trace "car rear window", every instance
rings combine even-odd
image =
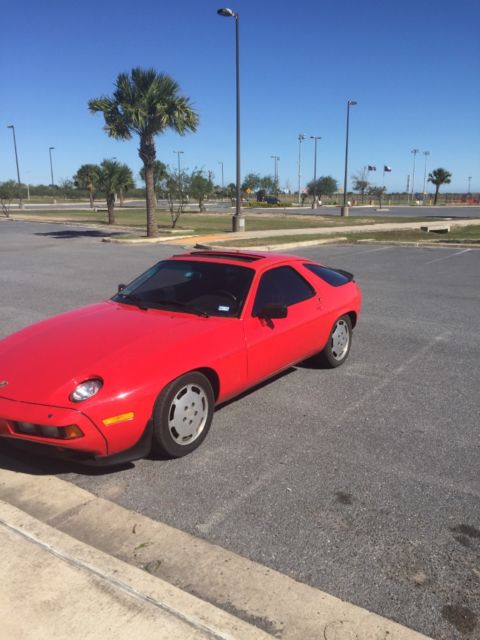
[[[324,266],[317,264],[307,263],[309,264],[304,264],[304,267],[332,286],[337,287],[345,284],[353,280],[354,277],[352,273],[342,270]]]

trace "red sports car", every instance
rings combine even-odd
[[[113,464],[146,456],[153,447],[169,457],[181,457],[197,448],[208,434],[215,405],[225,401],[298,362],[317,354],[331,368],[342,364],[348,356],[361,305],[361,292],[351,273],[323,266],[304,258],[256,252],[218,251],[194,251],[158,262],[127,286],[121,285],[112,299],[53,317],[22,330],[0,341],[0,437],[37,443],[80,460]]]

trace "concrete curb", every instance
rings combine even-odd
[[[293,242],[289,243],[267,244],[269,245],[258,246],[254,245],[240,247],[242,246],[210,245],[202,243],[193,247],[207,250],[213,250],[226,251],[230,250],[237,251],[246,251],[250,250],[255,251],[267,251],[285,249],[290,249],[300,247],[305,247],[329,244],[334,244],[347,241],[347,237],[334,237],[336,238],[331,238]],[[187,246],[184,248],[191,248],[191,246]]]
[[[167,244],[175,240],[184,239],[194,237],[194,234],[186,234],[182,235],[170,234],[172,235],[152,238],[120,238],[108,237],[102,238],[102,242],[118,244]]]
[[[280,636],[284,640],[316,640],[321,637],[332,640],[428,640],[425,636],[373,613],[294,580],[280,573],[200,539],[96,496],[76,486],[55,477],[29,474],[0,469],[0,499],[17,508],[5,504],[0,511],[0,520],[30,537],[36,537],[55,548],[67,550],[70,555],[113,580],[131,580],[141,594],[153,597],[165,603],[177,617],[213,630],[220,638],[257,639]]]

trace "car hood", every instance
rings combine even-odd
[[[157,369],[166,368],[173,352],[177,354],[184,344],[194,341],[197,345],[201,336],[204,344],[204,336],[217,329],[220,323],[226,323],[225,319],[215,317],[205,318],[190,314],[151,309],[147,311],[128,305],[107,301],[59,315],[26,328],[0,341],[0,397],[42,404],[70,405],[68,397],[75,385],[86,379],[98,376],[112,387],[120,379],[125,383],[141,373],[143,366],[145,375],[154,362]]]

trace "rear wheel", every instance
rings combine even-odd
[[[336,320],[333,327],[326,345],[320,355],[323,362],[328,366],[332,368],[340,366],[347,358],[350,350],[352,339],[352,329],[351,320],[348,315],[344,315]]]
[[[169,383],[161,392],[156,402],[153,415],[155,448],[161,453],[174,458],[185,456],[198,447],[206,437],[212,421],[214,406],[214,394],[209,380],[202,374],[198,372],[193,372],[184,375]]]

